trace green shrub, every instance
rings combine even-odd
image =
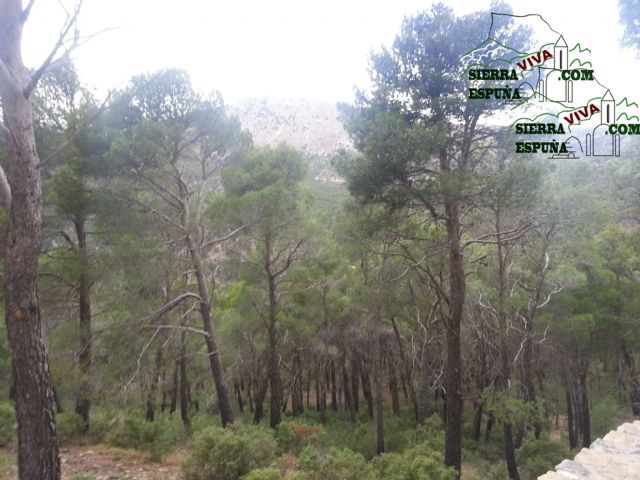
[[[352,451],[348,449],[339,449],[331,447],[326,455],[322,456],[315,448],[307,448],[302,451],[297,461],[297,467],[305,474],[304,478],[310,480],[370,480],[375,478],[374,469],[361,454]]]
[[[297,454],[305,447],[311,445],[317,446],[325,441],[325,436],[323,428],[317,425],[312,425],[296,420],[286,420],[279,424],[274,433],[275,438],[282,452],[292,452]]]
[[[0,402],[0,446],[5,446],[12,443],[15,439],[16,431],[16,425],[14,407],[10,402]]]
[[[517,451],[516,454],[517,463],[520,471],[520,475],[523,480],[534,480],[548,471],[551,470],[565,458],[571,458],[572,455],[567,446],[560,442],[547,439],[536,439],[526,441]]]
[[[604,435],[617,426],[617,416],[620,410],[616,397],[604,397],[604,398],[593,400],[591,406],[590,418],[591,422],[591,433],[593,439],[604,436]]]
[[[326,436],[328,440],[328,444],[324,444],[325,448],[334,447],[340,449],[348,449],[363,455],[366,459],[370,459],[374,457],[376,453],[375,448],[375,425],[370,420],[365,423],[356,423],[355,425],[349,421],[335,422],[326,427]]]
[[[206,428],[197,435],[193,443],[191,455],[183,465],[183,469],[187,480],[235,480],[257,468],[266,467],[274,460],[277,449],[277,444],[270,431],[255,426],[235,426],[227,429],[216,427]]]
[[[81,416],[74,411],[67,411],[56,415],[56,420],[59,438],[63,442],[67,442],[82,434],[85,425]]]
[[[248,474],[241,478],[244,480],[283,480],[284,478],[280,470],[272,468],[261,468],[252,471]]]
[[[99,407],[95,407],[91,409],[89,429],[89,436],[95,441],[99,442],[104,440],[107,435],[116,425],[118,421],[118,417],[114,413],[114,412],[104,408]]]
[[[158,460],[168,453],[178,441],[175,425],[172,424],[171,420],[164,417],[159,417],[153,422],[148,422],[139,414],[130,413],[123,418],[119,419],[112,430],[106,436],[106,442],[113,446],[123,448],[132,448],[149,453],[152,459]]]
[[[415,446],[401,453],[386,453],[376,458],[373,462],[378,471],[380,480],[407,480],[418,479],[441,480],[454,480],[457,478],[455,470],[444,466],[444,459],[440,451],[433,450],[429,443],[425,443]]]

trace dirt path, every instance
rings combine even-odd
[[[101,444],[86,446],[74,446],[61,448],[62,479],[69,480],[78,475],[86,475],[86,480],[183,480],[180,468],[182,456],[181,452],[177,452],[168,456],[164,463],[151,462],[145,454],[131,450],[118,449]],[[7,465],[15,455],[6,450],[1,450],[0,457],[5,461],[0,463],[3,468],[0,471],[0,480],[16,480],[14,465]]]

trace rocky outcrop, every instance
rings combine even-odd
[[[573,460],[565,460],[556,467],[555,472],[549,472],[539,477],[538,480],[566,480],[570,479],[583,480],[635,480],[640,479],[640,421],[622,424],[617,430],[609,432],[604,438],[596,440],[588,449],[582,449]]]
[[[256,144],[275,146],[281,142],[285,142],[311,156],[322,157],[330,156],[340,149],[352,149],[352,144],[339,118],[339,113],[335,104],[327,102],[296,100],[247,99],[229,106],[229,110],[238,116],[243,126],[251,133]]]

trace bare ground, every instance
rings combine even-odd
[[[85,475],[87,480],[183,480],[180,465],[183,456],[182,452],[178,451],[170,455],[161,463],[150,461],[146,455],[137,451],[114,448],[103,444],[85,446],[70,446],[61,448],[62,479],[70,480],[77,475]],[[5,449],[0,449],[0,480],[17,480],[15,465],[15,452]]]

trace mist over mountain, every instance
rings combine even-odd
[[[230,112],[238,116],[244,128],[251,133],[256,144],[274,146],[284,142],[304,152],[310,161],[310,173],[314,179],[325,182],[338,183],[342,182],[330,164],[331,157],[340,149],[353,150],[352,143],[340,120],[336,104],[328,102],[297,99],[276,100],[261,98],[249,98],[229,106]]]

